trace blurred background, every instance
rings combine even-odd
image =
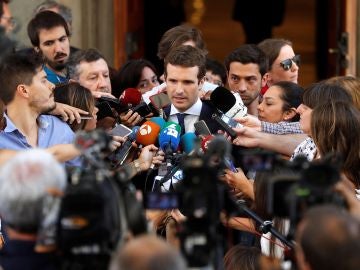
[[[168,29],[181,23],[189,23],[197,27],[202,31],[210,56],[222,62],[225,56],[232,50],[245,42],[245,36],[242,24],[232,19],[232,14],[236,0],[98,0],[57,0],[72,9],[73,17],[73,33],[71,39],[71,45],[82,48],[95,47],[102,51],[111,65],[117,68],[121,66],[127,59],[144,57],[152,61],[157,65],[161,65],[157,60],[156,54],[157,44],[162,34]],[[285,0],[285,8],[284,15],[281,25],[273,27],[273,37],[291,39],[296,53],[301,55],[302,59],[299,82],[302,86],[306,86],[315,81],[332,76],[348,74],[359,75],[360,60],[359,53],[359,20],[360,8],[357,0]],[[43,0],[12,0],[10,4],[11,10],[22,27],[16,36],[22,46],[30,46],[26,32],[27,23],[32,16],[32,10]],[[272,0],[259,1],[258,9],[266,8],[262,3],[266,2],[268,6],[276,2]],[[247,10],[254,16],[258,16],[257,10]]]

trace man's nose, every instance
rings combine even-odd
[[[62,52],[63,51],[63,47],[61,43],[62,42],[56,41],[54,47],[55,52]]]

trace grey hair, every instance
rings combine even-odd
[[[49,188],[53,188],[63,191],[66,185],[66,174],[64,168],[56,161],[52,155],[41,149],[30,149],[19,153],[0,168],[0,215],[5,222],[19,228],[28,229],[38,228],[41,221],[42,203]]]
[[[72,12],[70,8],[64,5],[53,0],[46,0],[38,5],[35,9],[34,12],[33,17],[40,12],[54,8],[57,8],[59,11],[59,13],[65,20],[70,27],[72,26]]]

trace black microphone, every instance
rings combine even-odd
[[[211,93],[210,100],[215,107],[223,113],[230,118],[236,118],[245,116],[247,113],[247,108],[243,103],[242,99],[238,93],[231,93],[231,91],[223,87],[218,87]]]

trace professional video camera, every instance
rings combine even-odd
[[[135,235],[146,231],[146,222],[143,212],[142,206],[135,197],[135,190],[129,180],[128,173],[125,167],[116,172],[110,171],[104,157],[109,152],[110,138],[104,131],[96,130],[89,133],[83,132],[77,133],[76,144],[82,151],[85,164],[82,168],[77,168],[69,173],[69,182],[62,199],[59,216],[57,241],[59,249],[63,255],[63,269],[106,269],[112,253],[123,239],[124,235],[130,231]]]

